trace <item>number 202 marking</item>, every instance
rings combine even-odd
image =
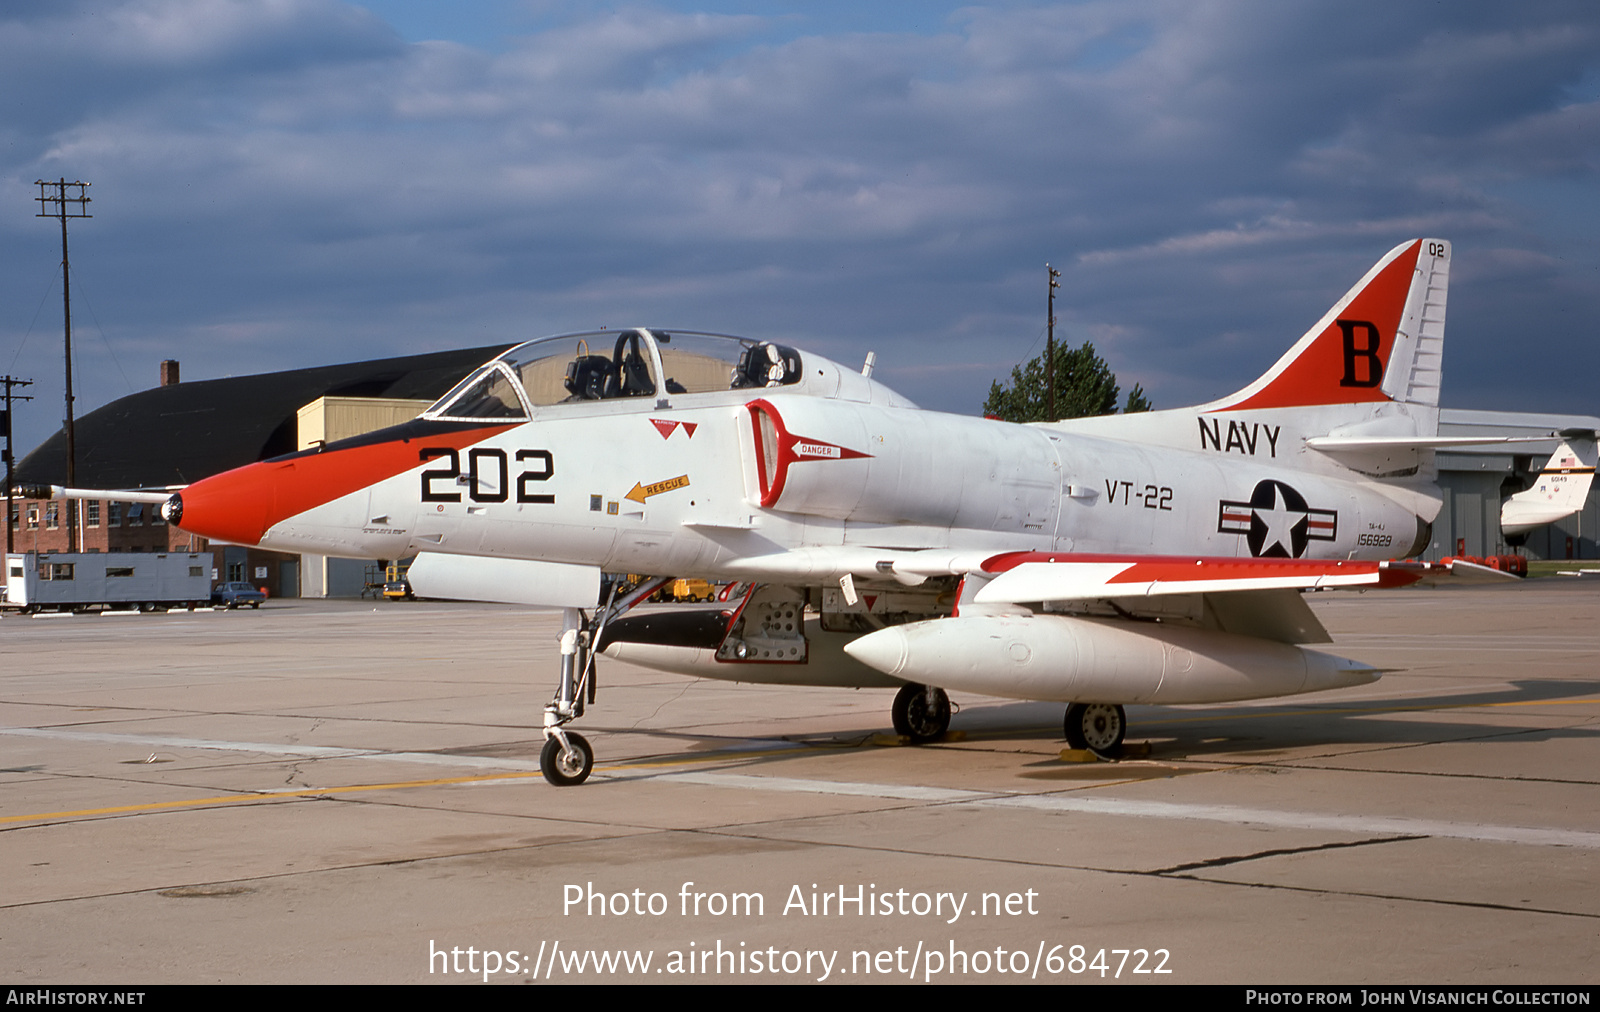
[[[505,450],[476,448],[468,451],[468,468],[465,480],[468,497],[475,502],[505,502],[510,498],[508,490],[510,471]],[[421,501],[426,502],[462,502],[461,491],[438,489],[434,483],[440,480],[449,481],[454,486],[462,483],[460,452],[454,448],[433,447],[420,450],[421,461],[442,459],[446,464],[421,471]],[[544,482],[554,476],[553,455],[549,450],[523,449],[514,453],[517,463],[530,462],[535,466],[523,468],[516,481],[516,503],[555,504],[555,494],[531,492],[529,482]]]

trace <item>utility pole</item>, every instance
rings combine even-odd
[[[63,177],[55,182],[39,180],[40,196],[36,198],[42,207],[37,217],[58,217],[61,226],[64,320],[65,368],[65,412],[64,427],[67,451],[66,486],[76,488],[75,459],[74,402],[73,394],[70,307],[70,281],[67,222],[69,218],[91,218],[85,207],[90,200],[86,194],[87,183],[76,181],[69,183]],[[77,516],[76,501],[69,499],[67,505],[68,552],[75,552],[78,548]],[[77,205],[76,211],[69,208],[72,203]]]
[[[14,551],[14,537],[11,517],[14,499],[14,458],[12,442],[12,405],[14,400],[32,400],[31,396],[13,395],[13,387],[30,386],[32,381],[21,380],[7,375],[0,378],[0,384],[4,385],[4,409],[0,413],[0,431],[6,440],[3,458],[5,472],[6,498],[5,516],[6,538],[6,551],[8,555]]]
[[[1046,354],[1047,388],[1047,420],[1056,422],[1054,372],[1054,350],[1053,333],[1056,320],[1053,309],[1054,294],[1059,285],[1060,272],[1054,269],[1047,262],[1048,285],[1047,308],[1047,350]]]

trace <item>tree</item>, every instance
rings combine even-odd
[[[1013,368],[1010,387],[1005,387],[995,380],[984,405],[983,414],[1014,422],[1034,422],[1116,413],[1120,389],[1116,377],[1088,341],[1076,349],[1061,343],[1055,347],[1055,418],[1048,417],[1045,357],[1043,353],[1024,365]],[[1123,413],[1149,411],[1153,406],[1137,383],[1128,394]]]
[[[1153,404],[1144,394],[1141,384],[1136,383],[1134,388],[1130,391],[1121,413],[1128,414],[1149,411],[1153,409]]]

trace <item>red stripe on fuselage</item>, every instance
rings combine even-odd
[[[1366,560],[1338,560],[1119,555],[1115,554],[1019,551],[993,556],[983,563],[982,572],[999,575],[1026,563],[1092,564],[1125,564],[1127,568],[1109,578],[1107,584],[1167,583],[1284,577],[1304,577],[1378,573],[1380,588],[1407,586],[1425,576],[1426,564],[1401,566]]]
[[[425,447],[465,448],[509,428],[502,424],[405,435],[392,440],[364,441],[345,447],[333,444],[323,450],[255,463],[191,484],[181,492],[183,510],[180,529],[212,539],[246,545],[258,545],[267,530],[277,523],[421,465],[420,450]]]

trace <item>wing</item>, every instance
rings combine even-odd
[[[845,652],[869,667],[905,680],[1005,697],[1103,703],[1204,703],[1268,697],[1363,684],[1379,677],[1376,668],[1299,646],[1331,640],[1301,595],[1309,589],[1397,587],[1444,580],[1484,581],[1514,578],[1482,566],[1449,559],[1441,563],[1027,553],[994,555],[965,575],[955,612],[950,618],[886,627],[847,644]]]
[[[1028,552],[994,557],[962,588],[961,601],[982,610],[1027,605],[1046,610],[1065,610],[1179,624],[1286,644],[1331,643],[1331,637],[1302,598],[1303,591],[1339,589],[1386,589],[1442,582],[1494,582],[1515,577],[1481,565],[1451,559],[1441,562],[1075,555]]]
[[[1330,642],[1326,631],[1302,599],[1301,591],[1329,589],[1389,589],[1421,584],[1498,582],[1516,577],[1475,563],[1449,559],[1438,562],[1331,560],[1026,552],[994,553],[944,550],[900,551],[860,547],[811,548],[744,559],[735,565],[740,576],[760,581],[817,585],[838,581],[853,598],[853,580],[892,580],[913,588],[935,577],[961,577],[955,616],[1064,610],[1112,618],[1154,620],[1294,644]]]
[[[914,587],[933,577],[953,576],[972,579],[984,585],[975,595],[977,603],[1023,603],[1269,589],[1390,588],[1444,582],[1491,582],[1509,578],[1505,573],[1461,560],[1446,559],[1439,562],[1328,560],[1044,552],[1001,552],[938,550],[911,551],[862,547],[819,547],[743,558],[727,564],[727,570],[743,578],[772,582],[828,582],[851,578],[893,580]]]

